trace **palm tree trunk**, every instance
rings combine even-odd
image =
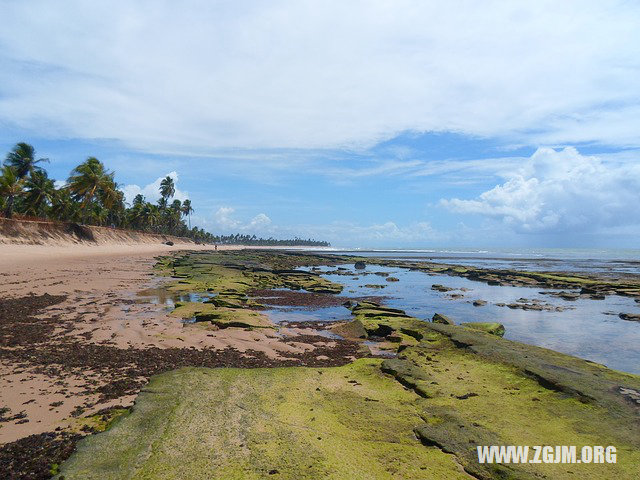
[[[14,196],[13,195],[9,195],[7,199],[7,203],[5,209],[5,217],[8,218],[12,218],[12,213],[14,200]]]
[[[91,192],[90,195],[85,196],[85,198],[82,205],[82,224],[86,226],[87,205],[89,201],[93,196],[95,193],[96,187],[94,187]]]

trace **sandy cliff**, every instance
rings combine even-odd
[[[11,245],[71,245],[75,244],[96,245],[156,244],[170,241],[177,245],[194,245],[193,241],[187,238],[117,229],[107,227],[85,226],[73,223],[55,223],[43,221],[20,220],[0,218],[0,244]]]

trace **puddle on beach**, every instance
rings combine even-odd
[[[373,295],[385,297],[385,304],[390,307],[399,308],[418,318],[428,320],[437,312],[451,317],[456,323],[473,321],[482,322],[501,322],[506,328],[505,338],[551,349],[603,364],[614,369],[640,374],[640,323],[619,319],[618,313],[640,313],[640,305],[632,298],[608,295],[604,301],[585,298],[569,301],[548,294],[559,290],[524,287],[494,286],[460,277],[433,275],[406,269],[367,265],[366,270],[355,270],[353,264],[340,265],[353,275],[335,275],[336,267],[322,267],[315,271],[330,280],[345,285],[342,296],[353,297]],[[565,311],[543,311],[514,309],[495,305],[499,303],[517,303],[521,298],[556,307],[563,307]],[[432,284],[439,284],[455,290],[444,292],[432,290]],[[398,278],[398,282],[388,282],[384,276],[375,275],[375,271]],[[483,306],[473,306],[473,300],[483,300],[488,303]],[[364,285],[380,285],[384,288],[368,287]],[[456,299],[450,295],[461,295]]]
[[[147,303],[163,305],[170,307],[174,307],[177,302],[201,302],[213,297],[215,294],[211,292],[192,292],[188,293],[184,292],[178,292],[170,291],[162,287],[155,288],[152,288],[138,292],[137,296],[142,297],[141,300]]]
[[[330,307],[312,308],[306,307],[279,307],[274,306],[270,307],[267,305],[267,309],[260,311],[268,316],[274,323],[278,324],[284,322],[331,322],[349,320],[351,316],[350,311],[344,306]]]

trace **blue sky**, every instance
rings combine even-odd
[[[91,154],[110,167],[129,198],[141,191],[152,199],[159,178],[171,173],[177,180],[178,198],[191,198],[196,210],[192,222],[216,233],[242,232],[287,237],[294,235],[327,239],[337,246],[414,247],[461,246],[494,247],[639,247],[640,154],[640,6],[632,2],[399,2],[297,2],[118,2],[105,8],[83,2],[0,2],[0,16],[6,20],[0,35],[0,150],[7,152],[18,140],[34,144],[39,155],[51,158],[48,170],[57,179],[65,179],[70,169]]]

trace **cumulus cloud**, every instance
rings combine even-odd
[[[400,225],[392,221],[380,222],[382,223],[362,224],[351,222],[334,222],[322,225],[299,225],[273,229],[281,236],[300,236],[306,238],[312,238],[329,241],[333,246],[348,247],[361,247],[365,246],[374,247],[384,246],[386,247],[413,244],[424,246],[447,241],[450,237],[449,233],[438,231],[428,222],[415,222],[405,225]]]
[[[435,243],[449,239],[449,234],[434,229],[429,222],[414,222],[408,225],[400,226],[394,222],[390,221],[365,225],[352,222],[335,222],[319,225],[300,224],[294,225],[276,225],[266,214],[261,213],[246,221],[241,221],[234,217],[237,209],[227,206],[222,206],[216,211],[211,222],[204,220],[203,224],[214,233],[240,233],[255,234],[259,236],[273,236],[277,238],[291,238],[295,237],[310,238],[329,241],[335,246],[346,246],[350,247],[366,245],[373,246],[388,245],[401,245],[411,243],[423,244],[427,242]]]
[[[96,2],[35,0],[27,2],[2,2],[3,27],[0,31],[0,121],[39,136],[117,139],[132,147],[150,151],[197,153],[225,147],[354,147],[370,145],[402,131],[450,131],[483,136],[508,136],[548,143],[596,141],[612,144],[637,144],[640,121],[637,92],[640,51],[640,5],[636,2],[569,1],[507,2],[428,2],[413,0],[355,2],[282,0],[277,2],[185,2],[157,1]]]
[[[636,208],[640,198],[640,165],[626,162],[605,164],[599,157],[582,155],[572,146],[559,151],[549,148],[540,148],[516,170],[505,175],[505,182],[483,193],[475,199],[456,199],[442,200],[440,204],[455,212],[479,215],[499,219],[518,233],[596,232],[603,227],[618,227],[640,224],[640,209]]]
[[[344,243],[344,241],[357,242],[363,241],[376,243],[383,242],[391,242],[396,241],[401,243],[417,241],[429,241],[440,240],[444,237],[440,232],[436,231],[428,222],[416,222],[406,226],[399,226],[394,222],[389,221],[385,222],[368,225],[362,225],[346,222],[337,222],[324,227],[325,235],[338,242]]]
[[[160,198],[160,185],[163,179],[168,176],[172,178],[176,187],[173,199],[177,199],[183,201],[189,198],[188,192],[183,191],[177,188],[178,178],[178,174],[175,170],[157,178],[154,182],[142,187],[135,184],[124,185],[121,189],[125,196],[125,201],[131,204],[136,195],[141,194],[145,197],[147,201],[154,202]]]
[[[247,222],[243,222],[232,217],[236,209],[228,206],[222,206],[214,213],[214,222],[213,227],[221,230],[225,233],[240,233],[263,234],[268,233],[270,227],[272,223],[271,219],[264,213],[260,213]]]

